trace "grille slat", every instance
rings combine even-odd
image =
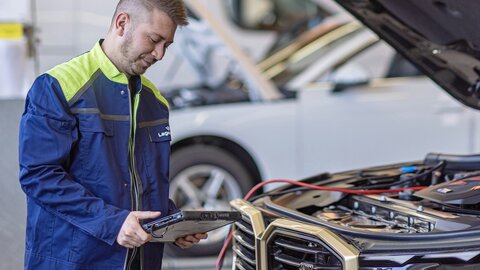
[[[322,241],[313,236],[295,232],[283,231],[274,235],[268,242],[269,269],[296,270],[304,266],[309,269],[342,270],[342,263]]]
[[[253,228],[247,217],[243,216],[241,220],[237,221],[235,224],[235,230],[233,234],[234,239],[234,243],[232,249],[236,256],[235,264],[235,269],[240,270],[256,270],[255,242],[255,238]]]
[[[252,265],[255,265],[255,260],[250,258],[255,258],[255,255],[252,256],[251,252],[248,251],[241,246],[233,246],[233,250],[237,256],[244,260]]]
[[[290,266],[297,267],[297,268],[301,266],[303,261],[305,263],[303,260],[286,255],[283,254],[281,255],[274,256],[276,260],[280,261]],[[311,264],[309,264],[313,267],[310,269],[319,270],[341,270],[341,267],[335,266],[318,266]]]
[[[330,252],[321,247],[307,246],[300,246],[297,244],[291,241],[289,241],[285,239],[277,239],[276,238],[275,243],[276,244],[285,248],[286,248],[297,251],[312,254],[319,254],[317,253],[326,254],[330,254]]]
[[[279,261],[285,264],[292,266],[299,267],[301,262],[301,260],[284,254],[279,254],[281,255],[274,255],[274,258]]]
[[[254,252],[255,252],[255,250],[254,243],[251,243],[251,239],[247,237],[242,233],[238,231],[235,231],[233,234],[233,236],[235,239],[237,241],[242,245],[245,247],[246,247]]]
[[[236,269],[243,270],[255,270],[255,268],[250,265],[242,263],[241,261],[237,261],[235,264]]]
[[[252,228],[250,224],[247,223],[242,220],[239,220],[241,221],[235,223],[235,227],[236,225],[239,229],[253,237],[254,237],[254,233]]]

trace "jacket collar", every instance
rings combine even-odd
[[[104,41],[102,39],[98,41],[90,52],[94,59],[97,63],[102,71],[108,79],[115,82],[124,84],[128,84],[128,79],[126,75],[118,70],[106,55],[101,47],[101,43]]]

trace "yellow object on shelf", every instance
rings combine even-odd
[[[21,39],[23,36],[23,24],[19,23],[0,23],[0,39]]]

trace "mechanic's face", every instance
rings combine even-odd
[[[173,43],[174,35],[177,27],[173,20],[165,13],[155,8],[150,14],[148,19],[136,23],[125,29],[123,40],[120,47],[122,58],[120,62],[123,72],[130,76],[139,75],[144,74],[148,68],[156,62],[162,59],[169,45]]]

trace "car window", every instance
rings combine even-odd
[[[244,29],[257,30],[271,30],[279,32],[291,32],[297,30],[305,30],[319,23],[325,17],[332,15],[327,11],[321,8],[322,6],[311,0],[297,0],[293,1],[289,0],[228,0],[223,2],[227,10],[227,14],[236,25]],[[298,27],[301,29],[294,29]]]
[[[287,58],[266,70],[263,73],[274,82],[279,88],[298,75],[311,65],[321,60],[321,58],[327,54],[337,46],[352,38],[352,36],[358,35],[361,31],[361,29],[356,29],[356,30],[348,32],[341,36],[332,39],[327,35],[312,42],[292,54]]]
[[[361,51],[345,61],[330,72],[328,72],[321,77],[319,81],[342,82],[346,82],[366,80],[397,77],[419,76],[421,73],[417,68],[406,59],[400,55],[389,45],[383,41],[379,41],[374,44]]]

